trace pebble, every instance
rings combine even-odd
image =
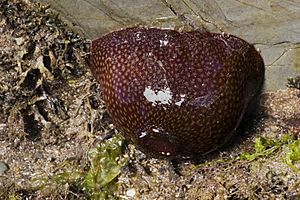
[[[8,170],[9,169],[7,165],[8,164],[3,163],[5,162],[0,162],[0,175],[4,175]]]
[[[131,188],[126,191],[126,196],[129,197],[134,197],[136,193],[135,189],[133,188]]]

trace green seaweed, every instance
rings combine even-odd
[[[213,162],[207,162],[199,164],[193,167],[191,171],[195,170],[204,166],[210,166],[214,164],[223,163],[231,163],[240,160],[253,161],[259,158],[266,157],[270,155],[278,150],[283,147],[288,147],[288,151],[283,159],[283,163],[284,161],[293,171],[297,172],[300,170],[293,164],[296,162],[300,160],[300,139],[295,139],[293,135],[287,133],[276,139],[261,137],[256,138],[254,144],[254,151],[253,153],[245,152],[240,155],[240,156],[230,159],[224,160],[223,158],[218,160],[214,160]]]
[[[121,173],[121,169],[127,164],[128,160],[128,156],[123,153],[124,145],[124,139],[121,135],[117,135],[98,144],[98,146],[90,150],[88,156],[89,161],[89,165],[87,170],[80,170],[77,165],[68,161],[63,162],[60,167],[61,172],[54,175],[50,177],[40,178],[36,180],[36,190],[45,190],[50,189],[56,184],[62,185],[67,184],[74,187],[79,191],[83,191],[89,199],[114,199],[114,191],[116,191],[117,186],[116,184],[117,180],[117,176]]]
[[[280,139],[273,139],[261,137],[256,138],[255,141],[254,148],[255,152],[254,153],[250,153],[246,152],[241,154],[239,158],[243,160],[252,161],[260,157],[265,157],[269,155],[280,148],[282,145],[287,144],[294,139],[293,138],[292,136],[288,134],[284,134]]]
[[[287,145],[288,149],[288,151],[285,156],[284,161],[292,170],[296,172],[300,170],[294,165],[295,162],[300,160],[300,139],[296,140],[294,138],[291,134],[284,134],[278,139],[274,139],[266,138],[262,137],[256,138],[254,146],[255,151],[254,153],[250,153],[246,152],[241,154],[239,158],[243,160],[252,161],[260,157],[265,157],[269,155],[285,145]]]
[[[293,171],[298,172],[299,170],[294,164],[295,162],[300,160],[300,139],[297,140],[288,145],[289,149],[289,152],[287,153],[285,161],[287,164]]]
[[[91,199],[105,199],[112,198],[112,194],[116,186],[115,181],[117,177],[121,172],[121,168],[125,166],[128,161],[128,157],[121,156],[123,153],[124,139],[121,135],[117,135],[103,143],[100,143],[97,148],[91,150],[89,154],[90,168],[83,182],[83,189],[89,193]]]
[[[255,139],[254,148],[255,152],[254,153],[250,153],[246,152],[241,154],[240,157],[240,159],[245,160],[252,161],[260,157],[264,157],[269,155],[280,148],[282,145],[290,143],[292,140],[293,142],[293,137],[289,134],[283,134],[279,139],[275,139],[269,138],[259,137]]]
[[[8,198],[8,200],[17,200],[21,199],[21,197],[14,195],[10,195]]]
[[[74,162],[67,160],[63,162],[62,162],[58,168],[59,172],[51,176],[47,177],[43,176],[44,177],[36,177],[33,181],[33,189],[37,191],[39,190],[50,191],[55,187],[58,185],[64,185],[66,184],[74,186],[80,190],[80,183],[85,175],[85,172],[79,169],[79,168]]]
[[[287,79],[288,81],[287,86],[291,88],[293,88],[300,89],[300,75],[297,76],[293,78],[291,78],[291,77]]]

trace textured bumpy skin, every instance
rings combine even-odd
[[[264,64],[262,58],[252,45],[237,37],[231,35],[194,31],[182,33],[171,30],[163,30],[155,28],[134,27],[114,32],[92,41],[92,60],[91,69],[94,75],[101,85],[107,108],[117,128],[143,151],[152,155],[170,157],[179,155],[190,156],[196,154],[203,154],[214,150],[224,143],[232,134],[238,125],[249,102],[261,87],[264,79]]]

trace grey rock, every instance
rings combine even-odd
[[[9,170],[8,165],[3,162],[0,162],[0,175],[3,175]]]

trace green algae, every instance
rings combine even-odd
[[[254,145],[254,153],[250,153],[246,152],[241,154],[239,158],[243,160],[252,161],[261,157],[266,157],[283,147],[286,146],[288,147],[288,151],[283,159],[283,160],[292,170],[296,172],[300,170],[293,164],[296,162],[300,160],[300,139],[294,139],[293,135],[289,134],[283,134],[279,139],[275,139],[267,138],[262,137],[256,138]]]
[[[283,134],[282,136],[276,139],[272,138],[260,137],[256,138],[254,144],[254,153],[245,152],[236,157],[229,159],[224,159],[222,158],[217,160],[209,161],[196,165],[192,168],[191,172],[198,169],[202,167],[206,167],[222,163],[226,163],[228,164],[233,163],[239,160],[244,160],[250,162],[258,159],[267,157],[280,150],[283,150],[283,147],[288,147],[288,150],[282,160],[285,163],[294,171],[297,172],[300,170],[293,164],[300,160],[300,139],[296,139],[292,134]]]
[[[290,77],[286,80],[288,81],[287,86],[288,87],[293,88],[300,89],[300,75],[297,76],[293,78]]]
[[[115,136],[98,144],[97,146],[89,151],[88,156],[89,164],[86,166],[87,170],[80,170],[79,166],[72,162],[66,161],[60,167],[61,172],[54,175],[50,177],[36,179],[37,190],[46,190],[51,191],[51,188],[56,185],[69,185],[77,191],[82,193],[90,199],[115,199],[114,193],[117,188],[117,178],[120,173],[122,168],[127,164],[128,160],[127,155],[123,153],[124,147],[124,138],[120,135],[115,135]]]
[[[91,150],[89,154],[90,168],[83,182],[83,189],[89,193],[92,199],[103,199],[112,198],[112,194],[116,187],[115,181],[117,177],[121,172],[122,167],[126,165],[128,161],[128,157],[122,156],[123,154],[124,138],[120,135],[118,135],[108,140],[104,143],[100,143],[97,148]]]
[[[273,139],[269,138],[259,137],[255,139],[254,148],[255,152],[254,153],[250,153],[246,152],[241,154],[240,157],[240,159],[250,161],[252,161],[260,157],[264,157],[268,156],[277,150],[285,144],[287,144],[293,140],[293,138],[292,136],[288,134],[285,134],[278,139]]]
[[[297,172],[300,170],[293,164],[296,162],[300,160],[300,139],[297,140],[288,145],[289,149],[289,152],[287,153],[285,161],[288,165],[293,171]]]

